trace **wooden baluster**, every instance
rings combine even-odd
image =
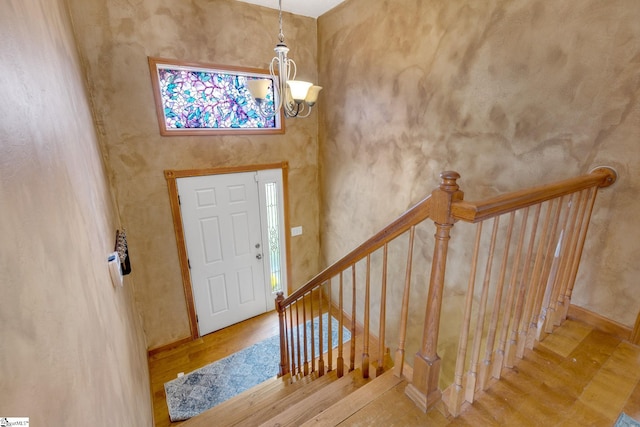
[[[513,327],[511,333],[511,341],[509,344],[509,351],[507,354],[507,362],[505,366],[512,368],[515,363],[515,359],[517,355],[518,347],[518,329],[522,321],[522,316],[525,311],[526,300],[527,296],[531,294],[527,281],[527,275],[522,274],[520,281],[513,320]],[[555,226],[557,223],[558,218],[557,215],[553,225],[554,230],[552,231],[551,235],[555,235]],[[530,260],[526,260],[525,267],[528,273],[528,265],[530,264]],[[550,246],[553,239],[549,239]],[[546,259],[543,265],[543,270],[546,263]],[[536,288],[542,289],[542,285]],[[562,207],[558,206],[558,210]],[[537,290],[536,294],[540,292]]]
[[[350,360],[349,373],[355,369],[355,354],[356,326],[356,264],[352,264],[352,292],[351,331],[350,354]]]
[[[341,270],[339,278],[339,310],[338,317],[339,315],[338,330],[338,347],[337,370],[337,375],[340,379],[344,374],[343,342],[343,327],[344,319],[343,296],[343,272]]]
[[[548,272],[546,269],[544,293],[540,307],[537,326],[536,337],[536,341],[542,341],[548,333],[546,328],[547,320],[551,298],[560,266],[560,257],[563,245],[564,231],[564,220],[566,209],[564,209],[565,205],[565,197],[561,197],[559,202],[552,228],[551,236],[549,243],[548,261]]]
[[[319,355],[318,366],[318,370],[319,376],[323,376],[325,372],[324,353],[323,337],[324,333],[323,326],[323,308],[322,297],[323,293],[321,285],[318,289],[319,308],[318,312],[318,351]]]
[[[380,376],[384,371],[384,361],[386,352],[385,348],[385,334],[386,312],[386,299],[387,277],[388,244],[385,243],[383,250],[382,279],[381,277],[381,290],[379,324],[379,334],[378,363],[376,371],[376,376]]]
[[[295,342],[294,333],[293,320],[292,305],[290,305],[289,308],[290,334],[290,355],[291,375],[295,375],[299,372],[299,368],[296,372],[295,349]],[[297,330],[297,325],[296,328]]]
[[[362,372],[363,378],[369,378],[369,335],[370,327],[369,323],[370,319],[370,268],[371,270],[370,254],[368,254],[366,258],[366,271],[365,288],[364,311],[363,354],[362,352]]]
[[[567,251],[563,258],[563,267],[559,285],[559,290],[555,304],[555,309],[553,319],[553,326],[559,326],[564,319],[564,307],[565,297],[568,287],[569,279],[571,275],[572,264],[580,235],[579,231],[581,227],[586,198],[582,197],[586,194],[586,190],[577,194],[577,200],[575,206],[572,210],[572,216],[567,239]]]
[[[328,359],[328,365],[327,372],[331,372],[332,370],[333,349],[332,320],[331,307],[332,309],[331,284],[331,279],[329,279],[327,283],[328,291],[328,308],[327,315],[328,313],[327,320],[327,337]]]
[[[302,298],[303,316],[303,342],[302,344],[304,356],[304,361],[303,372],[305,376],[309,375],[309,361],[308,348],[307,341],[308,343],[307,329],[306,324],[307,326],[306,304],[305,300],[305,296],[303,293]]]
[[[589,199],[589,193],[592,189],[587,189],[580,192],[578,204],[576,211],[576,220],[572,227],[572,234],[571,245],[567,259],[567,266],[562,277],[562,288],[557,303],[556,316],[554,320],[554,325],[559,326],[566,319],[568,310],[567,303],[567,296],[570,292],[569,288],[577,253],[581,235],[582,226]]]
[[[536,260],[536,271],[537,276],[533,282],[534,290],[532,293],[532,311],[525,344],[526,348],[533,349],[535,342],[540,339],[539,330],[539,325],[541,325],[542,309],[545,297],[547,293],[549,276],[554,262],[554,252],[557,245],[555,238],[559,218],[562,207],[562,198],[552,200],[553,206],[555,214],[550,215],[552,211],[552,205],[549,206],[548,216],[545,220],[549,219],[548,227],[543,232],[538,250],[538,256]]]
[[[458,347],[454,377],[454,383],[449,398],[448,409],[455,418],[460,414],[461,407],[464,400],[464,387],[463,380],[470,326],[471,320],[473,301],[477,267],[482,231],[483,222],[479,222],[476,227],[476,235],[471,267],[469,278],[468,287],[465,299],[465,304],[462,324]]]
[[[561,213],[565,210],[563,209],[564,195],[559,201],[553,222],[545,258],[542,288],[542,297],[537,301],[534,313],[538,313],[535,331],[535,340],[540,341],[545,337],[544,326],[549,301],[559,262],[559,256],[562,240],[562,232],[558,237],[558,226],[560,222]],[[531,341],[531,348],[533,348],[533,341]]]
[[[597,193],[597,189],[594,188],[591,193],[584,218],[584,225],[581,231],[575,255],[572,262],[571,274],[569,280],[567,291],[565,294],[565,304],[563,317],[566,318],[571,299],[572,291],[574,286],[581,257],[583,250],[586,237]]]
[[[287,347],[287,341],[286,322],[285,311],[282,307],[281,303],[285,300],[283,292],[277,292],[276,300],[275,303],[278,314],[279,321],[280,355],[280,363],[278,376],[280,377],[283,376],[289,372],[289,367]]]
[[[454,220],[451,216],[451,205],[453,201],[462,200],[463,194],[455,181],[461,176],[455,172],[449,171],[440,173],[441,185],[431,193],[431,209],[430,216],[433,220],[436,228],[434,250],[427,299],[425,319],[421,346],[414,360],[413,380],[404,391],[421,410],[426,411],[441,399],[441,392],[438,385],[441,361],[437,353],[437,349],[444,283],[448,245],[450,237],[450,230],[454,224]]]
[[[395,376],[402,377],[403,375],[406,333],[408,320],[408,310],[410,295],[410,291],[412,267],[413,252],[415,233],[415,226],[412,226],[410,230],[407,260],[405,276],[405,281],[400,318],[400,326],[398,347],[396,351],[394,364]]]
[[[561,221],[562,225],[560,229],[556,251],[554,254],[554,264],[552,267],[550,276],[548,280],[549,286],[549,299],[545,301],[544,316],[540,330],[542,330],[545,335],[553,332],[553,322],[555,315],[555,302],[557,301],[559,292],[561,287],[560,282],[566,263],[565,261],[566,257],[569,237],[567,229],[571,211],[574,210],[575,195],[574,193],[568,201],[567,208],[563,210],[563,217]]]
[[[311,371],[312,373],[316,371],[316,366],[315,343],[315,330],[314,319],[315,317],[313,307],[313,291],[310,291],[310,322],[309,320],[310,326],[310,337],[311,357],[310,355]],[[306,324],[305,329],[306,331]]]
[[[518,275],[526,233],[529,211],[527,206],[522,212],[522,220],[518,242],[511,272],[511,277],[508,290],[505,312],[503,316],[498,348],[495,355],[492,370],[492,378],[500,379],[502,368],[505,364],[506,347],[509,330],[509,326],[510,322],[517,323],[517,314],[512,318],[512,314],[515,308],[517,312],[515,297],[516,293]]]
[[[490,285],[492,268],[500,216],[494,218],[489,250],[486,263],[484,277],[476,322],[476,326],[473,341],[472,354],[470,364],[470,368],[467,377],[465,395],[465,400],[473,404],[475,393],[479,388],[478,373],[480,353],[482,342],[487,303]]]
[[[519,289],[516,304],[511,334],[506,353],[506,357],[505,366],[510,368],[514,366],[519,341],[522,343],[522,351],[524,351],[524,344],[526,336],[526,332],[523,325],[521,330],[521,323],[528,324],[528,318],[522,314],[527,311],[524,306],[527,295],[530,288],[529,275],[531,268],[531,262],[535,248],[535,244],[542,204],[537,204],[535,212],[533,216],[533,222],[527,251],[519,284]],[[518,332],[522,330],[522,335]],[[518,340],[519,335],[522,338]]]
[[[511,240],[515,219],[515,212],[511,212],[507,233],[504,244],[503,255],[498,281],[497,282],[488,333],[485,346],[485,357],[480,367],[479,386],[482,391],[486,389],[491,372],[491,366],[493,359],[499,314],[502,312],[502,297],[504,290],[505,279],[509,256]],[[505,312],[509,309],[507,305]]]
[[[287,357],[287,370],[291,375],[295,375],[295,372],[291,372],[291,359],[293,356],[292,350],[290,347],[290,339],[293,333],[293,331],[289,327],[288,317],[286,308],[284,311],[285,315],[285,324],[286,332],[285,332]]]
[[[550,226],[552,213],[555,200],[550,200],[547,206],[544,223],[543,223],[539,241],[537,246],[536,257],[533,267],[533,272],[529,286],[530,291],[528,292],[525,307],[523,325],[521,335],[522,339],[518,341],[518,346],[516,354],[518,358],[523,358],[525,348],[532,348],[535,340],[534,333],[529,331],[536,327],[537,317],[534,309],[540,288],[540,278],[542,274],[543,259],[546,247],[546,240],[548,237],[548,227]]]
[[[299,372],[302,366],[301,362],[300,331],[300,323],[299,312],[298,301],[295,302],[296,314],[296,345],[297,365],[299,370]]]

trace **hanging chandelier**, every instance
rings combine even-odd
[[[294,61],[286,56],[290,49],[285,45],[282,24],[282,0],[279,0],[279,41],[274,49],[276,56],[271,61],[269,68],[272,79],[254,79],[247,81],[247,86],[251,95],[256,102],[260,115],[267,118],[275,116],[282,109],[286,117],[308,117],[317,100],[320,91],[322,87],[314,85],[310,82],[295,80],[296,72],[296,65]],[[273,82],[277,83],[274,89],[275,98],[272,104],[266,101]]]

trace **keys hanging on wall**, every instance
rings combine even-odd
[[[115,249],[118,253],[122,275],[127,275],[131,273],[131,267],[129,255],[128,250],[128,246],[126,234],[125,230],[117,230],[116,235],[116,242]]]

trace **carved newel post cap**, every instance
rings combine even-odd
[[[440,185],[440,189],[447,192],[453,192],[458,191],[459,187],[455,181],[460,178],[460,174],[454,171],[444,171],[440,173],[441,182]]]
[[[283,310],[281,305],[284,300],[285,300],[284,295],[282,291],[278,291],[276,294],[275,305],[276,309],[279,313],[283,313]]]

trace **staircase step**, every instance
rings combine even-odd
[[[354,391],[347,397],[338,401],[327,409],[305,422],[302,426],[337,425],[351,416],[367,405],[381,395],[401,383],[404,380],[395,376],[393,370],[389,370],[378,377],[373,381],[371,381]]]
[[[271,379],[224,402],[185,422],[180,426],[193,427],[219,425],[220,420],[224,420],[224,425],[229,426],[239,425],[246,426],[257,426],[262,422],[285,410],[289,406],[294,405],[299,401],[337,379],[336,371],[332,371],[318,378],[316,372],[306,377],[296,378],[293,382],[289,375],[284,377]]]
[[[320,413],[351,394],[369,382],[370,380],[362,378],[362,372],[358,369],[344,375],[343,377],[311,393],[307,393],[305,397],[292,406],[287,406],[285,410],[275,413],[273,417],[266,422],[260,424],[260,427],[273,427],[298,426],[310,418]],[[307,391],[307,386],[294,394],[297,395]]]
[[[195,427],[202,426],[209,426],[221,419],[225,419],[225,425],[235,425],[242,422],[244,418],[271,405],[275,402],[286,397],[290,394],[294,393],[299,389],[317,380],[324,385],[330,378],[329,376],[317,377],[316,372],[306,377],[292,380],[291,376],[287,375],[279,378],[272,378],[206,411],[201,414],[182,423],[181,426]]]
[[[296,389],[293,393],[289,393],[285,398],[272,400],[271,403],[266,407],[249,415],[242,420],[242,426],[257,426],[262,424],[265,420],[269,420],[285,411],[286,409],[295,405],[300,401],[305,399],[316,392],[328,386],[337,380],[337,375],[336,371],[332,371],[322,376],[313,380]]]

